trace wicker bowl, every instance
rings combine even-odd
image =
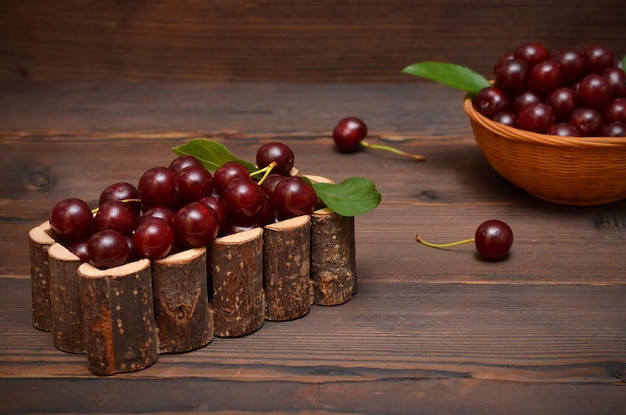
[[[626,198],[626,138],[596,137],[563,137],[534,133],[507,126],[491,120],[477,112],[472,105],[471,97],[464,100],[464,110],[469,118],[476,141],[488,161],[497,172],[512,183],[538,198],[555,203],[571,205],[586,206],[605,204]]]

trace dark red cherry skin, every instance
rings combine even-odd
[[[507,126],[516,127],[517,125],[517,119],[516,115],[512,112],[508,111],[504,111],[495,115],[492,119],[492,120]]]
[[[539,43],[526,43],[518,47],[514,52],[514,57],[522,60],[531,68],[537,64],[547,59],[550,55],[549,50],[543,45]]]
[[[570,117],[569,122],[571,124],[579,130],[581,136],[586,137],[599,136],[603,122],[601,114],[593,109],[582,107],[584,108],[576,108]]]
[[[136,228],[142,223],[147,220],[154,218],[162,219],[171,225],[174,215],[174,211],[169,208],[161,206],[155,206],[145,211],[142,216],[141,215],[136,224]]]
[[[613,98],[626,97],[626,74],[623,69],[615,66],[605,69],[602,75],[608,81],[612,88]]]
[[[75,242],[71,244],[66,247],[69,251],[78,257],[80,261],[84,263],[89,261],[89,257],[87,249],[87,240],[83,240],[81,241]]]
[[[579,101],[577,93],[573,89],[565,87],[560,87],[555,90],[547,97],[546,102],[552,109],[555,115],[557,121],[567,121],[574,109],[576,109],[579,105]]]
[[[228,212],[225,205],[221,199],[215,196],[207,196],[200,199],[199,202],[204,204],[211,208],[214,212],[219,226],[221,228],[225,227],[229,217]]]
[[[226,188],[222,195],[222,199],[228,211],[232,216],[240,218],[250,218],[255,216],[262,208],[264,198],[266,195],[262,188],[249,177],[234,179]]]
[[[559,122],[550,126],[546,132],[546,134],[550,135],[554,135],[564,137],[577,137],[581,135],[577,128],[572,125],[568,123],[563,122]]]
[[[131,206],[138,216],[141,212],[141,204],[139,192],[137,188],[131,184],[126,182],[120,182],[109,185],[101,193],[99,199],[99,205],[102,205],[104,202],[112,200],[123,201]]]
[[[334,139],[336,149],[340,152],[345,153],[351,153],[355,152],[360,148],[361,142],[366,136],[368,131],[367,126],[364,121],[357,117],[346,117],[339,121],[333,131],[333,141]]]
[[[537,63],[530,71],[528,77],[528,88],[544,96],[562,85],[562,72],[558,63],[550,59]]]
[[[279,142],[271,142],[262,144],[257,151],[256,158],[256,163],[259,168],[265,168],[273,162],[277,164],[272,170],[272,172],[284,175],[289,175],[294,165],[294,154],[290,147],[283,143]]]
[[[89,263],[95,267],[102,269],[115,267],[125,264],[130,254],[129,246],[124,236],[118,232],[113,230],[104,230],[95,233],[88,238],[87,246],[87,250],[89,257]]]
[[[518,115],[517,121],[520,128],[526,130],[539,133],[545,133],[549,126],[555,123],[555,116],[550,106],[542,102],[535,102],[537,103],[532,103],[523,108]]]
[[[201,161],[195,157],[190,155],[181,155],[176,158],[172,161],[168,167],[171,170],[175,173],[177,173],[186,168],[191,166],[200,167],[204,167]]]
[[[586,74],[586,62],[582,54],[575,50],[570,48],[564,48],[562,49],[557,49],[551,52],[551,56],[561,67],[564,85],[570,85],[579,81]]]
[[[134,209],[127,203],[115,200],[111,200],[103,203],[99,206],[98,211],[94,217],[93,226],[94,232],[109,229],[115,230],[124,235],[130,235],[135,228],[136,222],[136,217]]]
[[[492,86],[481,89],[477,94],[476,94],[473,101],[474,107],[478,112],[487,117],[490,118],[499,113],[510,109],[510,101],[506,93],[498,87]]]
[[[215,190],[221,195],[229,184],[233,180],[238,178],[249,177],[250,173],[246,167],[240,163],[232,161],[225,163],[216,170],[213,175],[213,182]]]
[[[142,222],[137,228],[132,237],[132,247],[135,254],[141,258],[147,258],[151,260],[156,260],[166,257],[171,251],[175,241],[174,232],[169,224],[164,220],[153,217]]]
[[[502,221],[498,220],[489,220],[482,223],[477,229],[475,233],[475,245],[479,254],[483,257],[490,260],[498,260],[503,258],[508,254],[513,243],[513,233],[510,227]]]
[[[137,187],[141,198],[144,211],[155,206],[165,206],[173,209],[177,208],[179,204],[175,188],[175,172],[166,167],[158,166],[148,170],[141,176]]]
[[[527,90],[522,92],[521,92],[513,99],[512,108],[513,113],[518,114],[521,110],[521,109],[530,104],[536,102],[542,102],[543,100],[541,96],[537,93],[533,91]]]
[[[603,116],[605,121],[609,122],[613,121],[617,121],[626,122],[626,98],[617,98],[611,101],[610,101],[604,109]]]
[[[586,61],[588,70],[593,73],[600,74],[607,68],[611,66],[615,66],[616,61],[613,52],[607,47],[600,45],[594,45],[586,48],[582,54]]]
[[[265,180],[261,185],[262,188],[268,196],[272,196],[273,191],[278,183],[279,182],[285,178],[285,176],[277,174],[271,174],[267,176]]]
[[[601,136],[610,137],[626,137],[626,123],[618,121],[613,121],[603,125],[601,131]]]
[[[56,203],[51,210],[49,220],[51,228],[55,235],[64,242],[69,243],[86,239],[92,234],[93,214],[90,208],[86,202],[77,198],[67,198]]]
[[[307,215],[312,213],[316,208],[318,201],[317,195],[313,187],[299,177],[289,177],[278,183],[273,193],[273,199],[274,207],[278,213],[279,218],[284,219],[301,215]]]
[[[528,66],[523,60],[512,58],[502,60],[494,67],[495,83],[497,87],[510,94],[515,93],[524,89],[528,78]]]
[[[601,109],[607,104],[608,104],[612,97],[612,87],[608,80],[602,76],[597,74],[591,74],[583,78],[580,82],[577,92],[580,99],[584,105],[592,108]]]
[[[213,242],[216,238],[219,231],[219,227],[213,210],[203,203],[198,202],[194,202],[180,208],[175,215],[172,224],[174,232],[176,244],[182,247],[200,247],[205,246]]]
[[[182,205],[197,201],[203,197],[210,195],[214,191],[213,177],[211,173],[202,166],[189,166],[175,174],[174,185],[179,201]]]

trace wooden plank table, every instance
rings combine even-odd
[[[462,94],[430,83],[376,84],[70,83],[22,83],[0,84],[0,409],[0,413],[265,413],[548,414],[626,413],[626,202],[586,208],[553,205],[531,197],[496,175],[478,150],[461,107]],[[161,355],[154,366],[131,374],[97,377],[88,372],[84,355],[63,353],[53,347],[51,334],[32,327],[27,231],[45,220],[53,203],[73,195],[94,204],[102,188],[116,181],[134,181],[151,166],[167,164],[174,156],[169,148],[200,136],[217,139],[242,158],[252,159],[259,144],[275,138],[293,147],[299,170],[340,180],[354,175],[373,179],[384,197],[379,208],[355,219],[359,292],[349,303],[335,307],[314,306],[308,316],[291,322],[266,323],[260,331],[239,339],[216,339],[203,349],[180,355]],[[470,237],[480,222],[493,217],[507,221],[515,232],[516,241],[509,259],[494,264],[477,259],[470,245],[448,250],[432,250],[415,243],[416,231],[436,242]],[[371,138],[428,157],[424,164],[370,149],[350,156],[334,152],[330,133],[338,120],[345,115],[360,115],[369,125]]]

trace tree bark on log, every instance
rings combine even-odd
[[[30,230],[29,235],[29,245],[32,303],[32,322],[34,327],[40,330],[47,331],[52,331],[52,323],[50,297],[50,279],[48,253],[48,248],[56,242],[53,238],[49,222],[46,222]]]
[[[310,217],[306,215],[286,220],[266,226],[264,230],[263,267],[266,307],[265,318],[274,321],[283,321],[295,319],[304,316],[309,312],[311,304],[309,292],[310,268]]]
[[[208,300],[207,271],[207,249],[203,247],[184,251],[152,262],[152,272],[156,327],[157,327],[159,353],[178,353],[187,352],[205,346],[213,340],[214,330]]]
[[[311,216],[311,278],[313,282],[313,300],[315,304],[328,306],[342,304],[350,300],[357,291],[356,258],[354,232],[354,218],[342,216],[327,208],[316,210]]]
[[[85,262],[78,268],[86,352],[89,370],[95,375],[108,375],[136,371],[151,366],[158,359],[158,348],[155,321],[153,311],[154,307],[150,263],[147,258],[114,268],[100,270]]]
[[[85,352],[83,323],[80,298],[78,268],[81,263],[80,259],[59,243],[55,243],[48,250],[49,260],[52,331],[54,346],[60,350],[72,353],[81,353]]]
[[[221,337],[237,337],[249,334],[261,328],[264,322],[265,306],[263,287],[263,228],[255,228],[250,230],[218,238],[209,246],[212,279],[214,319],[215,335]]]

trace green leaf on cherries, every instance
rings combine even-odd
[[[351,177],[338,184],[324,183],[313,183],[313,186],[318,196],[330,209],[343,216],[355,216],[369,212],[378,206],[381,200],[381,195],[376,188],[375,184],[371,180],[361,177]]]
[[[482,75],[466,67],[449,63],[430,61],[425,61],[410,65],[403,69],[402,73],[423,77],[447,86],[467,92],[473,95],[482,89],[490,85],[489,81]]]
[[[211,171],[215,171],[222,165],[227,162],[235,161],[241,163],[251,172],[257,170],[254,165],[246,161],[236,157],[222,144],[213,140],[203,139],[196,139],[184,144],[171,148],[178,155],[190,155],[199,159],[207,170]]]

